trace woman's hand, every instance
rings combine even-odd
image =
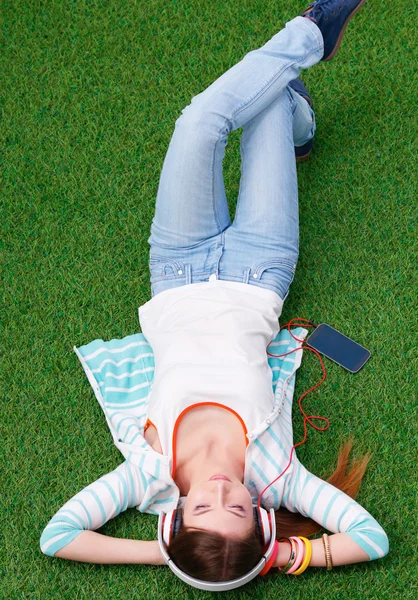
[[[164,565],[165,561],[160,551],[159,545],[157,540],[149,541],[115,538],[103,535],[92,531],[87,530],[82,532],[73,540],[55,554],[55,557],[84,562],[99,564],[141,564]]]

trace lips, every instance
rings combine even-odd
[[[224,475],[221,474],[217,474],[213,476],[208,480],[211,481],[218,480],[222,480],[230,482],[232,481],[227,477]]]

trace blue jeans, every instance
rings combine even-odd
[[[301,146],[314,136],[315,117],[307,102],[289,87],[288,83],[298,76],[302,68],[307,68],[318,62],[323,54],[323,39],[319,28],[308,19],[298,16],[261,48],[249,53],[205,90],[193,98],[177,121],[161,173],[155,213],[149,238],[152,295],[171,288],[216,278],[255,285],[275,291],[284,301],[293,278],[298,257],[299,238],[297,177],[294,145]],[[231,225],[222,175],[222,162],[229,132],[243,126],[241,141],[241,179],[235,217]]]

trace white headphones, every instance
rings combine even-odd
[[[158,527],[158,541],[162,555],[166,563],[169,567],[179,578],[193,587],[204,590],[211,591],[225,591],[240,587],[255,578],[259,573],[262,575],[268,571],[277,553],[278,544],[276,540],[276,534],[275,513],[274,509],[266,510],[253,504],[255,526],[264,548],[264,553],[259,562],[253,569],[243,576],[234,580],[219,582],[210,582],[197,579],[183,572],[172,560],[169,556],[167,551],[167,547],[180,530],[182,523],[183,509],[175,509],[167,513],[161,512],[159,516]]]

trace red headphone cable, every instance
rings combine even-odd
[[[298,400],[298,407],[304,418],[303,422],[304,432],[303,440],[293,445],[290,454],[289,462],[283,471],[270,483],[263,489],[258,498],[257,504],[259,509],[261,505],[261,498],[267,489],[285,474],[290,467],[295,449],[306,441],[307,437],[307,426],[309,425],[319,431],[326,431],[330,425],[329,420],[325,417],[318,415],[307,415],[302,406],[302,402],[307,395],[321,385],[326,380],[326,370],[321,356],[318,351],[304,343],[304,339],[300,339],[293,335],[291,331],[291,326],[299,326],[316,328],[315,324],[303,318],[294,318],[284,325],[280,327],[280,331],[287,327],[290,334],[297,342],[303,342],[301,346],[283,354],[278,355],[270,353],[267,348],[267,353],[270,357],[277,358],[281,358],[300,350],[306,349],[314,353],[318,356],[322,370],[322,379],[301,395]],[[313,423],[314,420],[324,421],[326,424],[322,427]]]

